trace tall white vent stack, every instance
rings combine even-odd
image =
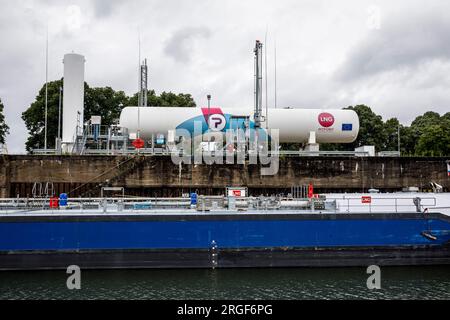
[[[84,85],[85,63],[85,57],[82,55],[71,53],[65,55],[63,60],[64,68],[63,91],[63,123],[62,127],[63,131],[62,138],[62,148],[63,152],[72,152],[73,147],[77,134],[82,136],[84,120],[83,118],[84,104]]]

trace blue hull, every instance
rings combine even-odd
[[[399,264],[409,264],[408,259],[418,253],[426,260],[437,255],[439,263],[447,263],[450,238],[450,218],[440,214],[432,214],[425,217],[421,214],[409,213],[395,214],[209,214],[187,215],[136,215],[122,216],[100,215],[95,216],[15,217],[0,217],[0,269],[15,268],[12,260],[27,261],[24,257],[39,256],[45,261],[45,256],[56,256],[60,264],[71,261],[76,254],[75,262],[83,262],[82,256],[97,255],[96,261],[91,267],[109,267],[108,258],[118,255],[127,261],[132,254],[134,261],[130,266],[124,260],[123,267],[170,267],[174,266],[201,267],[211,265],[211,249],[222,258],[228,255],[226,266],[240,266],[240,262],[247,261],[245,266],[252,266],[250,261],[260,255],[262,263],[255,260],[255,266],[273,266],[276,258],[273,253],[284,252],[283,265],[303,265],[298,260],[305,261],[316,256],[319,266],[321,258],[327,257],[332,265],[345,265],[344,260],[370,253],[370,258],[377,251],[391,255],[397,252],[405,252],[405,258],[399,253]],[[252,257],[238,259],[246,253],[252,253]],[[144,259],[148,263],[141,265],[139,259]],[[220,261],[212,261],[220,268]],[[318,264],[313,261],[306,265]],[[218,248],[213,248],[215,242]],[[352,264],[366,264],[362,262]],[[296,257],[289,258],[290,254]],[[49,264],[45,268],[53,266]]]

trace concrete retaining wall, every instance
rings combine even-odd
[[[105,156],[56,156],[8,155],[0,159],[0,197],[31,196],[34,183],[52,183],[56,193],[71,192],[70,196],[91,195],[99,194],[100,185],[126,186],[128,195],[179,196],[180,194],[198,190],[203,193],[221,193],[226,186],[247,186],[251,194],[290,192],[290,186],[312,183],[319,192],[359,192],[374,188],[386,191],[396,191],[409,186],[415,186],[427,189],[431,181],[443,185],[446,190],[450,190],[450,179],[447,175],[446,158],[400,157],[372,157],[368,158],[352,157],[287,157],[280,159],[280,169],[276,176],[261,176],[259,165],[174,165],[169,156],[141,156],[137,157]]]

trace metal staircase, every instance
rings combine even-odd
[[[70,191],[69,194],[85,186],[102,177],[104,177],[103,181],[90,188],[81,194],[81,197],[90,197],[98,194],[102,187],[107,187],[112,186],[118,182],[124,180],[128,176],[142,168],[145,162],[146,158],[144,155],[136,154],[123,161],[114,167],[109,169],[93,179],[78,187]],[[108,174],[113,173],[112,176]]]

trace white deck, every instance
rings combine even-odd
[[[429,212],[441,213],[450,216],[450,193],[400,193],[361,194],[357,193],[337,194],[326,194],[327,200],[336,200],[337,204],[337,210],[325,210],[321,212],[332,213],[332,212],[347,213],[390,213],[394,214],[397,212],[416,212],[416,208],[412,199],[418,197],[422,199],[421,203],[423,208],[427,208]],[[177,215],[181,214],[188,215],[197,215],[203,213],[194,209],[186,209],[182,208],[174,209],[144,209],[134,210],[130,209],[118,211],[116,205],[109,205],[106,213],[100,209],[76,209],[66,210],[56,209],[34,210],[16,209],[0,210],[0,216],[71,216],[78,215],[95,216],[100,214],[109,215],[127,216],[132,215]],[[257,210],[251,209],[247,211],[235,211],[223,210],[208,211],[205,213],[218,214],[233,214],[238,215],[279,213],[281,214],[318,213],[321,211],[297,210],[288,209],[270,210]],[[362,196],[371,196],[371,203],[362,203]],[[148,201],[154,200],[149,197]]]
[[[349,203],[350,205],[350,212],[358,211],[359,212],[392,212],[393,208],[397,208],[396,212],[407,212],[416,211],[416,208],[412,201],[413,198],[418,197],[422,199],[422,206],[428,209],[429,212],[439,212],[450,216],[450,193],[411,193],[400,192],[396,193],[383,193],[373,194],[369,193],[363,194],[354,194],[350,193],[344,194],[327,194],[327,199],[336,198],[339,204],[339,212],[345,212]],[[361,196],[369,196],[373,199],[371,205],[361,203]]]

